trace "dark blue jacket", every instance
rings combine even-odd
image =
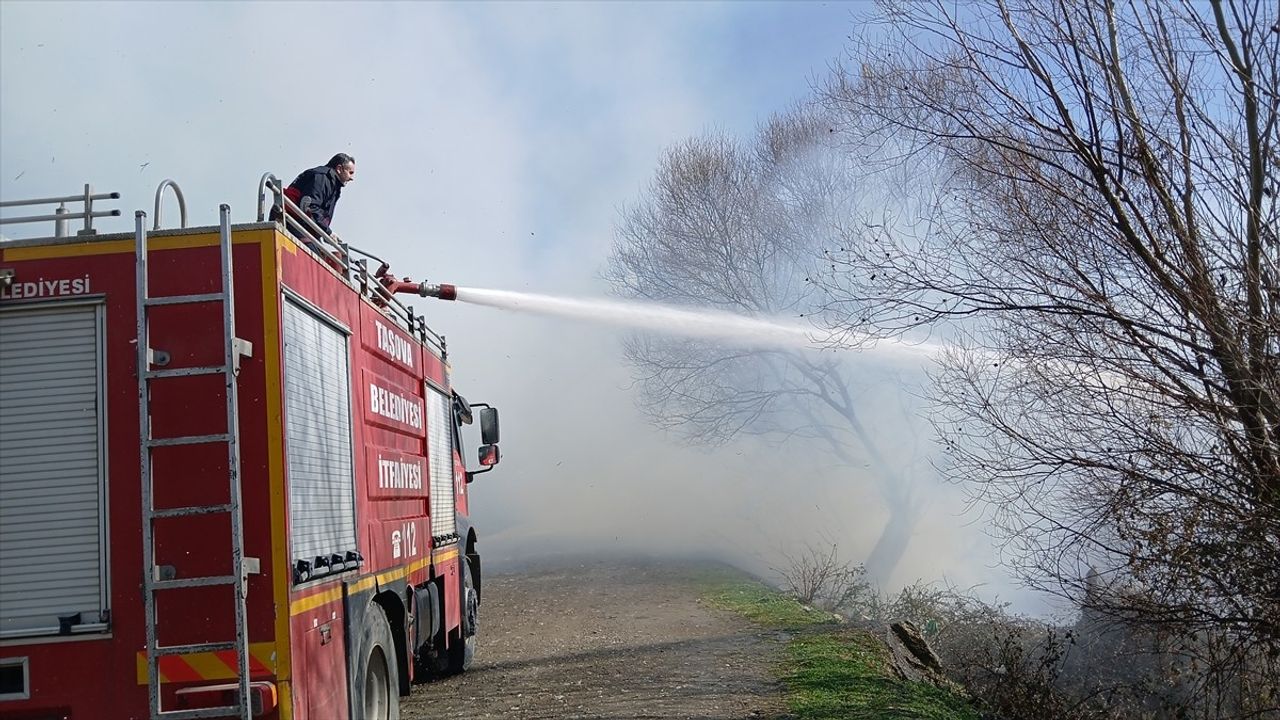
[[[302,172],[285,191],[286,195],[322,228],[327,232],[331,232],[330,226],[342,188],[336,172],[327,166],[320,166]]]

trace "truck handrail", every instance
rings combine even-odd
[[[174,180],[170,179],[165,179],[158,186],[155,194],[154,215],[154,221],[153,230],[157,230],[161,229],[162,216],[162,200],[163,192],[166,187],[172,188],[178,203],[180,218],[180,228],[186,229],[187,225],[187,211],[184,197],[180,188]]]
[[[446,343],[444,337],[428,328],[423,317],[415,313],[412,307],[405,304],[382,283],[388,264],[373,254],[346,243],[326,232],[284,194],[284,185],[274,174],[267,172],[260,178],[258,192],[258,222],[265,222],[271,217],[273,208],[279,208],[279,215],[275,221],[283,225],[289,234],[302,240],[302,245],[340,272],[347,284],[367,298],[386,316],[444,357],[446,353]],[[370,274],[366,260],[352,258],[355,253],[377,261],[380,269]],[[268,190],[274,198],[270,206],[267,201]]]
[[[267,217],[266,192],[268,187],[279,186],[280,182],[271,172],[265,172],[260,179],[258,187],[258,201],[257,222],[265,222]],[[274,186],[268,184],[274,182]]]
[[[356,262],[358,286],[353,282],[353,287],[372,300],[374,306],[379,308],[383,313],[420,340],[440,353],[442,358],[446,356],[446,342],[444,336],[433,331],[426,324],[424,316],[417,315],[412,306],[407,305],[395,294],[388,289],[380,273],[387,265],[380,260],[379,270],[371,274],[368,269],[367,260],[361,259]],[[373,260],[377,257],[369,255]]]
[[[321,256],[333,267],[339,270],[349,282],[351,278],[351,268],[345,243],[322,228],[284,193],[285,187],[281,181],[268,171],[259,181],[259,194],[258,222],[268,221],[268,209],[266,205],[266,190],[270,190],[274,199],[272,208],[279,208],[279,218],[275,221],[282,224],[290,234],[302,240],[309,250]]]
[[[78,231],[76,235],[94,235],[98,232],[92,227],[94,218],[119,216],[122,212],[118,209],[103,211],[92,210],[94,200],[119,199],[120,192],[94,193],[90,184],[85,184],[83,194],[36,199],[0,201],[0,208],[19,207],[59,203],[53,214],[15,217],[0,217],[0,225],[51,221],[55,222],[55,237],[65,237],[67,233],[67,221],[76,218],[83,218],[84,228]],[[67,202],[84,202],[83,211],[72,213],[66,207]]]

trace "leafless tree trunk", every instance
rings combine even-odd
[[[1197,654],[1228,639],[1233,653],[1214,652],[1204,685],[1245,672],[1257,694],[1236,694],[1223,715],[1277,712],[1280,700],[1257,689],[1273,682],[1280,646],[1280,286],[1276,285],[1280,8],[1274,0],[1177,4],[1154,0],[991,0],[981,3],[884,4],[879,42],[861,44],[823,92],[828,106],[842,117],[841,137],[880,151],[886,165],[927,167],[932,181],[905,188],[927,212],[880,227],[851,227],[843,242],[827,247],[827,319],[837,328],[858,337],[912,336],[925,330],[954,344],[936,378],[939,428],[953,462],[947,470],[992,511],[1028,581],[1096,605],[1099,610],[1188,639],[1183,650]],[[1096,565],[1114,592],[1084,595],[1085,568]]]
[[[831,128],[820,116],[799,111],[773,120],[749,149],[721,136],[692,140],[668,152],[643,199],[622,215],[608,276],[619,294],[672,304],[725,310],[752,316],[802,318],[811,310],[819,248],[837,234],[837,228],[855,210],[857,188],[849,159],[830,144]],[[828,352],[731,347],[703,342],[636,336],[626,344],[626,353],[635,368],[641,404],[655,423],[695,442],[717,444],[741,434],[767,435],[779,439],[801,437],[820,442],[847,466],[873,483],[890,516],[866,563],[869,576],[885,582],[905,552],[919,511],[911,477],[902,473],[903,464],[885,452],[884,428],[868,430],[847,363]]]

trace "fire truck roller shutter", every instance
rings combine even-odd
[[[0,637],[101,630],[108,617],[104,441],[103,384],[103,317],[101,303],[62,303],[0,309]]]
[[[311,562],[316,558],[356,550],[348,333],[290,299],[285,302],[283,314],[285,372],[284,377],[287,473],[288,471],[291,559]]]
[[[455,505],[453,451],[453,428],[452,405],[450,397],[428,384],[426,388],[426,411],[428,426],[428,451],[429,455],[431,531],[436,540],[448,541],[457,538],[457,519]]]

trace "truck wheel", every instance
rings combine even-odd
[[[394,641],[386,615],[380,605],[373,603],[365,614],[364,621],[366,637],[370,638],[370,644],[364,663],[363,718],[367,720],[399,720],[399,682]]]
[[[478,613],[479,597],[475,590],[469,561],[463,559],[463,592],[462,642],[456,642],[449,647],[446,672],[450,674],[462,673],[472,665],[476,646],[476,635],[478,627]]]

